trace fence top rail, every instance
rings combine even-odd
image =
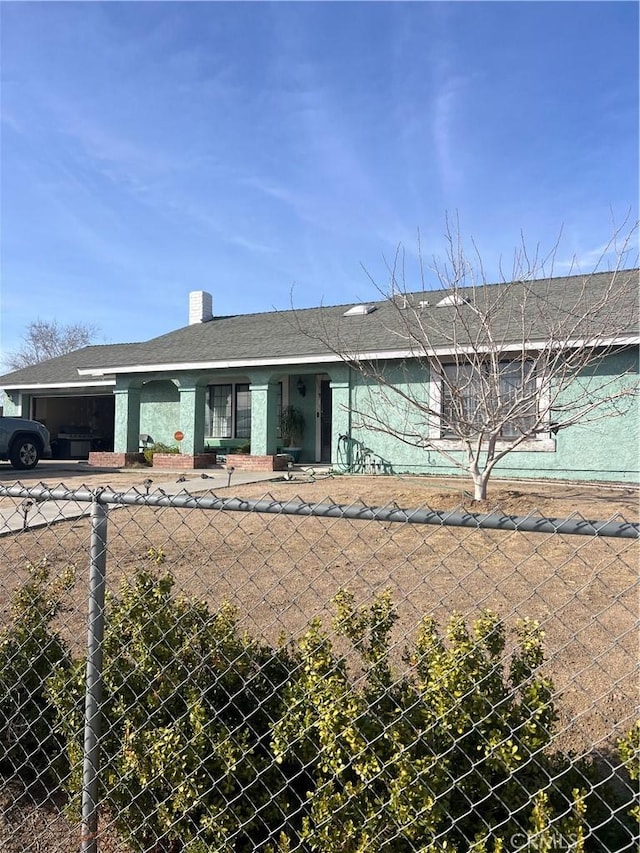
[[[169,495],[158,488],[151,493],[141,492],[134,488],[119,493],[107,488],[90,489],[86,487],[70,489],[60,485],[52,488],[42,485],[31,487],[17,484],[7,487],[0,485],[0,496],[43,501],[70,501],[120,506],[142,506],[302,516],[312,516],[324,518],[344,518],[359,521],[375,521],[538,533],[640,539],[640,523],[630,522],[616,515],[607,520],[588,520],[577,514],[564,518],[556,518],[531,515],[524,516],[503,514],[498,509],[488,513],[474,513],[460,508],[445,511],[428,508],[400,508],[394,505],[381,506],[347,505],[305,502],[298,498],[282,501],[267,495],[259,499],[248,499],[235,497],[195,496],[185,492]]]

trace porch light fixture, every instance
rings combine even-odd
[[[303,377],[299,377],[297,383],[297,390],[300,396],[303,397],[306,395],[306,386],[302,378]]]

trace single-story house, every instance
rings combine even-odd
[[[140,450],[141,440],[179,446],[182,454],[199,466],[207,449],[227,454],[241,447],[266,464],[285,448],[279,420],[283,408],[294,405],[304,416],[304,432],[299,438],[301,461],[329,463],[344,471],[455,473],[450,454],[459,452],[459,441],[434,418],[433,405],[448,405],[439,379],[463,352],[475,351],[518,364],[554,341],[570,348],[588,344],[603,356],[585,372],[584,394],[594,376],[607,377],[608,389],[618,382],[627,390],[603,416],[559,430],[550,415],[545,430],[534,433],[501,460],[495,475],[623,481],[638,481],[639,415],[635,398],[627,395],[630,383],[638,387],[638,269],[617,272],[619,287],[611,289],[612,273],[603,273],[391,295],[364,305],[345,305],[215,317],[210,294],[198,290],[189,295],[189,325],[145,342],[92,346],[1,376],[5,414],[36,418],[47,425],[56,455],[122,465]],[[405,401],[422,395],[431,408],[425,427],[427,439],[421,447],[406,441],[406,431],[380,430],[362,417],[364,394],[372,408],[386,411],[386,423],[408,417],[374,381],[375,374],[405,385]],[[487,328],[475,322],[482,302],[491,321],[490,341],[480,338]],[[514,440],[506,430],[501,441]],[[362,365],[376,365],[369,373]]]

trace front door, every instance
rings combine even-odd
[[[320,461],[330,463],[332,456],[332,393],[329,379],[320,379]]]

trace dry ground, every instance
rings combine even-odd
[[[110,510],[108,541],[108,581],[113,590],[140,565],[149,565],[149,548],[164,556],[160,571],[171,569],[179,592],[207,600],[213,608],[225,599],[237,604],[240,623],[252,632],[274,642],[280,633],[297,636],[317,613],[330,625],[330,600],[339,588],[347,587],[363,605],[382,589],[390,588],[400,616],[394,637],[398,665],[423,615],[432,614],[443,624],[454,610],[471,618],[490,606],[511,626],[525,615],[539,620],[545,629],[548,660],[545,668],[555,681],[559,706],[558,746],[583,752],[606,747],[637,717],[637,543],[629,540],[468,530],[389,523],[139,507]],[[464,481],[385,477],[337,477],[308,483],[265,483],[220,490],[220,496],[261,497],[267,492],[276,500],[302,500],[314,503],[389,505],[450,510],[461,504],[474,511],[487,511],[497,506],[506,514],[539,514],[558,518],[576,513],[586,518],[603,520],[619,514],[631,522],[638,519],[637,489],[586,485],[493,482],[488,503],[482,507],[467,498]],[[47,559],[55,573],[71,562],[78,567],[78,580],[59,625],[62,634],[81,651],[85,632],[89,521],[78,519],[0,539],[0,623],[6,619],[10,595],[25,576],[26,561]],[[115,475],[65,478],[65,486],[107,484],[117,491],[140,485],[149,472],[142,470]],[[0,821],[0,840],[11,853],[27,849],[63,852],[71,849],[58,826],[56,846],[29,847],[12,845],[7,835],[13,806],[7,801],[4,830]],[[48,827],[41,810],[30,811],[27,819]]]
[[[372,505],[382,505],[391,502],[410,507],[430,505],[434,508],[445,508],[462,503],[479,511],[498,506],[506,512],[523,514],[538,510],[540,514],[559,517],[576,512],[592,517],[605,518],[618,511],[631,520],[637,520],[640,515],[639,491],[637,484],[568,483],[555,481],[520,481],[495,479],[490,482],[488,502],[478,504],[471,500],[471,482],[463,478],[443,478],[412,476],[328,476],[318,467],[315,482],[308,483],[310,468],[298,471],[294,483],[274,482],[265,488],[264,483],[237,487],[232,477],[231,492],[249,495],[261,495],[267,490],[279,498],[299,493],[305,500],[318,500],[320,496],[332,495],[339,504],[359,499]],[[172,481],[185,472],[161,472],[145,467],[115,470],[97,469],[82,463],[45,463],[31,471],[19,472],[0,462],[0,485],[7,486],[20,482],[28,487],[43,484],[50,487],[62,484],[71,488],[109,486],[118,491],[134,488],[144,491],[143,482],[148,476],[157,481]],[[220,479],[225,468],[217,466],[208,471]],[[197,479],[201,472],[194,472],[192,478]]]

